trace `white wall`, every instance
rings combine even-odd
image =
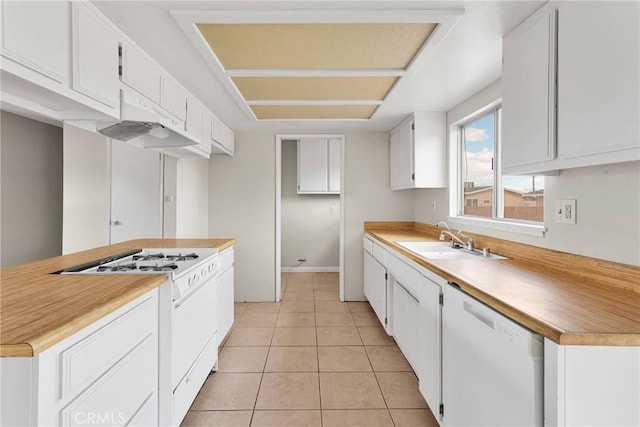
[[[165,156],[163,166],[163,237],[168,238],[176,238],[176,221],[177,205],[176,201],[177,197],[177,159],[170,156]]]
[[[208,237],[208,191],[209,169],[209,161],[205,159],[178,159],[176,166],[175,215],[175,238],[204,238]]]
[[[110,238],[110,201],[109,150],[108,139],[104,136],[81,129],[64,123],[63,131],[64,149],[63,239],[63,253],[66,254],[109,244]]]
[[[563,170],[559,176],[545,176],[545,226],[548,230],[542,238],[513,233],[501,232],[469,226],[464,230],[561,251],[634,265],[640,265],[640,162],[632,162],[619,164]],[[448,190],[415,190],[415,221],[433,224],[447,219],[449,213],[449,197]],[[482,90],[447,113],[447,121],[449,125],[462,119],[487,104],[501,97],[500,80]],[[557,224],[553,221],[554,199],[577,199],[577,225]],[[436,201],[436,211],[432,209],[432,201]]]
[[[338,272],[339,262],[340,195],[297,194],[297,141],[282,141],[282,208],[281,212],[282,240],[281,245],[282,267],[327,268],[335,268]],[[297,262],[301,258],[307,259],[305,263]]]
[[[235,258],[235,301],[274,301],[275,297],[275,135],[269,132],[251,133],[240,132],[236,134],[235,156],[212,155],[209,164],[209,237],[214,238],[232,237],[238,240],[234,248]]]
[[[63,162],[62,129],[2,111],[0,121],[0,268],[60,255],[62,248],[62,166]]]

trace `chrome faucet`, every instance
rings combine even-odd
[[[449,236],[451,239],[451,247],[455,247],[457,242],[458,244],[467,250],[472,251],[474,250],[474,243],[473,239],[466,235],[460,230],[456,233],[461,237],[467,239],[464,241],[458,237],[453,233],[448,225],[444,222],[440,222],[436,225],[439,227],[443,226],[447,228],[447,230],[442,230],[439,237],[439,240],[443,241],[445,240],[445,236]]]

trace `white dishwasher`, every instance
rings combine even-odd
[[[468,426],[501,426],[518,427],[543,425],[543,338],[485,305],[462,291],[455,285],[448,285],[446,289],[443,310],[443,401],[441,409],[443,425],[449,427]]]

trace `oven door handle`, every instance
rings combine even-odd
[[[215,281],[215,276],[211,276],[195,288],[194,288],[186,295],[179,300],[175,302],[174,303],[174,308],[177,309],[180,307],[188,300],[193,296],[198,293],[201,289],[212,281]]]

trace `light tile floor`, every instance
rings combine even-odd
[[[239,427],[260,426],[297,427],[416,426],[437,427],[437,423],[419,391],[416,377],[394,341],[384,331],[368,303],[364,302],[339,303],[337,273],[282,273],[283,298],[281,303],[235,303],[235,325],[220,349],[218,371],[208,378],[186,417],[182,426],[204,426]]]

